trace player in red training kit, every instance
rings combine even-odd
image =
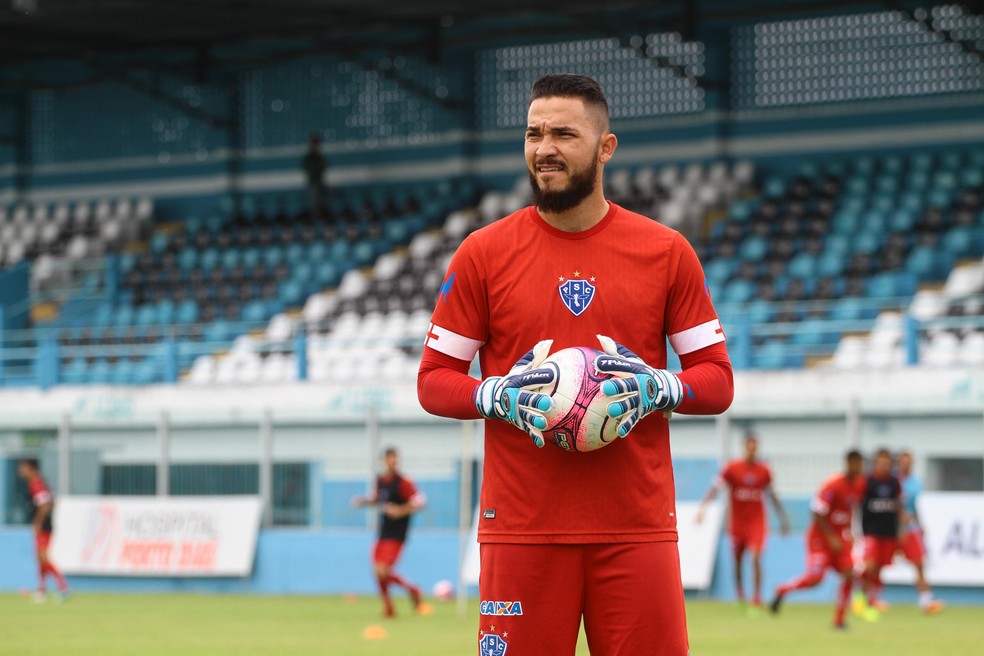
[[[864,462],[861,453],[852,449],[846,456],[846,471],[828,479],[811,502],[813,521],[807,534],[807,572],[802,576],[779,586],[770,607],[773,613],[777,613],[786,594],[795,590],[813,587],[821,582],[828,567],[843,576],[834,618],[834,626],[842,629],[845,625],[845,614],[853,583],[853,571],[851,526],[854,507],[864,495],[865,480],[862,475]]]
[[[746,550],[751,552],[753,561],[754,589],[752,601],[754,609],[761,606],[761,587],[762,575],[761,558],[767,534],[767,516],[764,497],[768,495],[780,519],[781,532],[785,535],[789,530],[788,519],[772,486],[771,468],[757,458],[758,439],[752,432],[745,436],[745,457],[731,461],[725,466],[705,496],[697,515],[697,523],[702,522],[706,505],[715,498],[720,488],[727,484],[730,494],[728,531],[732,539],[736,587],[739,603],[743,605],[745,600],[742,571],[743,557]]]
[[[46,575],[49,574],[54,577],[59,590],[54,598],[57,602],[67,599],[69,586],[64,578],[49,558],[48,550],[53,530],[52,517],[54,506],[54,498],[40,472],[37,459],[28,458],[20,461],[18,465],[18,475],[27,482],[32,512],[32,524],[35,536],[35,551],[38,564],[39,586],[32,598],[37,602],[43,602],[47,597]]]
[[[604,656],[686,656],[689,650],[678,551],[668,421],[670,411],[708,415],[726,410],[733,396],[732,372],[721,329],[695,252],[679,233],[605,200],[602,171],[614,155],[618,140],[609,130],[608,103],[598,83],[584,75],[544,75],[533,86],[524,143],[535,203],[467,236],[451,261],[432,319],[418,378],[418,396],[423,407],[433,414],[463,419],[485,418],[485,456],[478,538],[481,545],[479,652],[482,656],[573,656],[582,619],[592,654]],[[551,350],[600,343],[605,352],[594,359],[596,371],[618,375],[601,386],[622,439],[591,453],[574,453],[545,444],[543,413],[552,401],[537,391],[553,381],[553,370],[538,367]],[[680,356],[684,371],[678,375],[666,371],[666,338]],[[477,352],[485,380],[466,375]]]
[[[415,609],[419,612],[427,612],[429,607],[423,602],[419,588],[395,573],[393,569],[399,558],[406,540],[411,516],[425,507],[427,498],[416,488],[413,482],[398,471],[398,453],[393,447],[385,450],[384,459],[386,470],[377,480],[375,494],[371,497],[357,497],[352,501],[356,506],[381,505],[379,536],[373,548],[374,569],[386,617],[393,617],[395,613],[389,592],[390,583],[400,585],[408,591]]]

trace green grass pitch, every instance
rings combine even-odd
[[[383,621],[375,598],[158,595],[80,594],[63,604],[34,604],[19,595],[0,595],[0,652],[6,656],[37,654],[57,656],[165,656],[269,655],[273,654],[351,656],[469,656],[477,653],[477,602],[472,601],[467,620],[457,620],[454,603],[435,603],[433,616],[413,616],[402,598],[399,618]],[[893,607],[877,624],[866,624],[854,618],[847,633],[830,629],[831,606],[787,604],[780,616],[747,617],[732,605],[698,600],[687,605],[693,656],[760,656],[764,654],[795,654],[799,656],[847,656],[858,655],[925,656],[979,653],[981,609],[969,607],[950,607],[937,616],[926,617],[910,606]],[[386,636],[378,640],[364,637],[366,627],[384,627]],[[582,633],[578,656],[589,654]]]

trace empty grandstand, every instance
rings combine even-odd
[[[417,404],[415,386],[425,335],[452,256],[467,236],[532,202],[521,150],[529,85],[543,73],[574,70],[595,76],[608,93],[618,150],[605,172],[606,198],[683,233],[699,254],[736,373],[736,404],[723,418],[674,418],[673,447],[678,499],[695,502],[747,428],[759,433],[794,521],[794,538],[775,537],[781,562],[769,575],[789,575],[809,512],[809,497],[848,447],[913,448],[919,471],[932,491],[984,491],[984,67],[984,16],[979,3],[889,2],[630,2],[610,3],[477,2],[451,11],[449,3],[260,2],[128,3],[37,1],[0,8],[0,23],[13,35],[0,56],[0,510],[0,558],[13,557],[13,534],[26,519],[17,500],[16,459],[38,455],[60,495],[175,496],[254,495],[263,502],[259,577],[201,584],[206,591],[337,593],[373,590],[367,575],[344,559],[366,547],[371,525],[348,501],[364,492],[381,445],[396,443],[431,502],[418,521],[428,554],[409,561],[425,583],[456,578],[483,458],[477,427],[428,417]],[[309,206],[301,160],[312,132],[322,140],[328,167],[324,207]],[[311,574],[290,568],[299,554],[322,550],[333,564]],[[730,578],[719,575],[705,586],[717,598],[731,595]],[[984,581],[977,581],[951,596],[979,604]],[[112,590],[120,582],[92,577],[81,586]],[[184,584],[162,576],[150,589],[177,590]],[[0,590],[21,586],[13,574],[0,572]]]

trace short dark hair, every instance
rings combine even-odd
[[[563,74],[548,74],[541,77],[533,84],[530,97],[530,103],[539,98],[556,97],[578,98],[582,100],[587,107],[596,109],[604,118],[604,127],[607,132],[610,113],[607,99],[603,90],[599,83],[592,78],[581,74],[561,73]]]
[[[394,447],[387,447],[384,452],[385,457],[386,456],[393,455],[398,455],[398,450]]]
[[[887,448],[882,447],[878,449],[875,453],[875,457],[886,457],[890,459],[892,458],[891,451]]]
[[[847,452],[846,457],[846,461],[859,460],[863,460],[863,454],[857,449],[852,449]]]
[[[31,457],[33,458],[23,458],[19,460],[20,464],[28,466],[35,470],[40,470],[39,459]]]

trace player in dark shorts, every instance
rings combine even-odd
[[[398,451],[394,448],[388,448],[384,454],[385,473],[377,478],[375,494],[370,497],[357,497],[353,502],[358,506],[376,505],[380,507],[379,537],[373,548],[374,569],[386,617],[393,617],[395,613],[389,591],[390,584],[399,585],[407,589],[416,611],[423,613],[428,612],[428,606],[423,602],[419,588],[395,573],[393,569],[399,558],[406,540],[412,515],[425,507],[427,498],[416,488],[413,482],[398,471]]]
[[[27,482],[31,519],[35,537],[35,550],[38,564],[39,584],[38,589],[32,596],[34,601],[40,603],[47,599],[46,575],[50,574],[55,580],[59,591],[52,597],[56,602],[67,599],[69,587],[65,579],[49,558],[48,550],[53,530],[52,518],[54,506],[54,498],[47,484],[40,473],[37,459],[27,458],[20,461],[18,465],[18,475]]]

